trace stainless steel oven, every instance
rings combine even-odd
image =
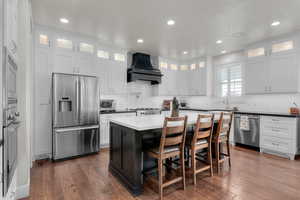
[[[9,187],[15,172],[17,164],[17,130],[19,125],[18,116],[19,118],[19,113],[17,109],[17,91],[16,87],[17,77],[17,65],[4,47],[3,61],[4,59],[3,66],[3,105],[2,103],[3,111],[3,132],[2,136],[3,146],[3,191],[3,195],[6,195],[7,191]]]

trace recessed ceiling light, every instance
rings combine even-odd
[[[183,51],[184,56],[185,55],[189,53],[187,51]]]
[[[143,43],[144,41],[144,40],[140,38],[140,39],[137,40],[137,43]]]
[[[228,52],[226,50],[222,50],[221,53],[224,54]]]
[[[271,24],[271,26],[276,26],[280,25],[280,21],[273,21]]]
[[[175,25],[175,21],[173,20],[168,20],[167,23],[169,26]]]
[[[65,18],[60,18],[60,22],[65,24],[69,23],[69,20]]]
[[[223,41],[221,40],[217,40],[216,43],[219,44],[223,43]]]

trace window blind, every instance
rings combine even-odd
[[[218,67],[217,70],[217,86],[218,96],[224,97],[225,96],[241,96],[242,92],[242,68],[241,64],[233,64],[235,65],[230,65]]]

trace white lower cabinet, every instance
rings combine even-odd
[[[263,116],[260,119],[260,146],[261,152],[273,153],[279,155],[290,158],[292,160],[294,160],[295,156],[298,152],[298,118],[281,117]]]
[[[110,120],[115,117],[121,117],[136,116],[136,114],[135,112],[131,112],[129,113],[121,113],[105,114],[101,114],[100,117],[100,148],[105,148],[109,147],[110,139],[109,135],[110,129]]]
[[[7,200],[16,200],[16,197],[17,193],[16,195],[17,185],[17,168],[16,170],[13,177],[12,181],[9,188],[8,187],[8,191],[5,197],[5,198],[2,199]]]

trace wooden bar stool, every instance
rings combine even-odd
[[[197,121],[193,134],[188,141],[186,145],[191,155],[191,169],[193,176],[193,182],[195,186],[196,184],[196,175],[201,172],[208,170],[210,170],[210,175],[213,176],[212,154],[211,147],[213,129],[214,121],[214,116],[213,114],[207,115],[200,115],[202,114],[198,115]],[[198,151],[203,149],[207,149],[207,162],[205,162],[200,154],[197,154]],[[203,163],[205,164],[197,169],[197,161]]]
[[[185,175],[184,154],[184,150],[186,133],[187,123],[187,116],[183,117],[166,117],[164,121],[164,125],[162,131],[159,148],[151,149],[147,152],[149,156],[158,159],[158,182],[160,199],[164,198],[163,197],[163,189],[168,186],[175,183],[182,181],[184,191],[185,189]],[[180,158],[180,176],[167,181],[163,181],[163,164],[164,160],[172,158],[177,156]]]
[[[233,114],[230,112],[226,112],[224,113],[222,112],[219,119],[217,129],[212,142],[214,143],[215,147],[215,155],[217,167],[217,171],[219,174],[220,170],[220,164],[224,162],[227,158],[229,161],[229,166],[231,167],[230,145],[229,142],[230,131],[231,127]],[[227,149],[227,153],[221,152],[220,153],[220,148],[222,144],[226,144]],[[219,157],[222,156],[222,158]]]

